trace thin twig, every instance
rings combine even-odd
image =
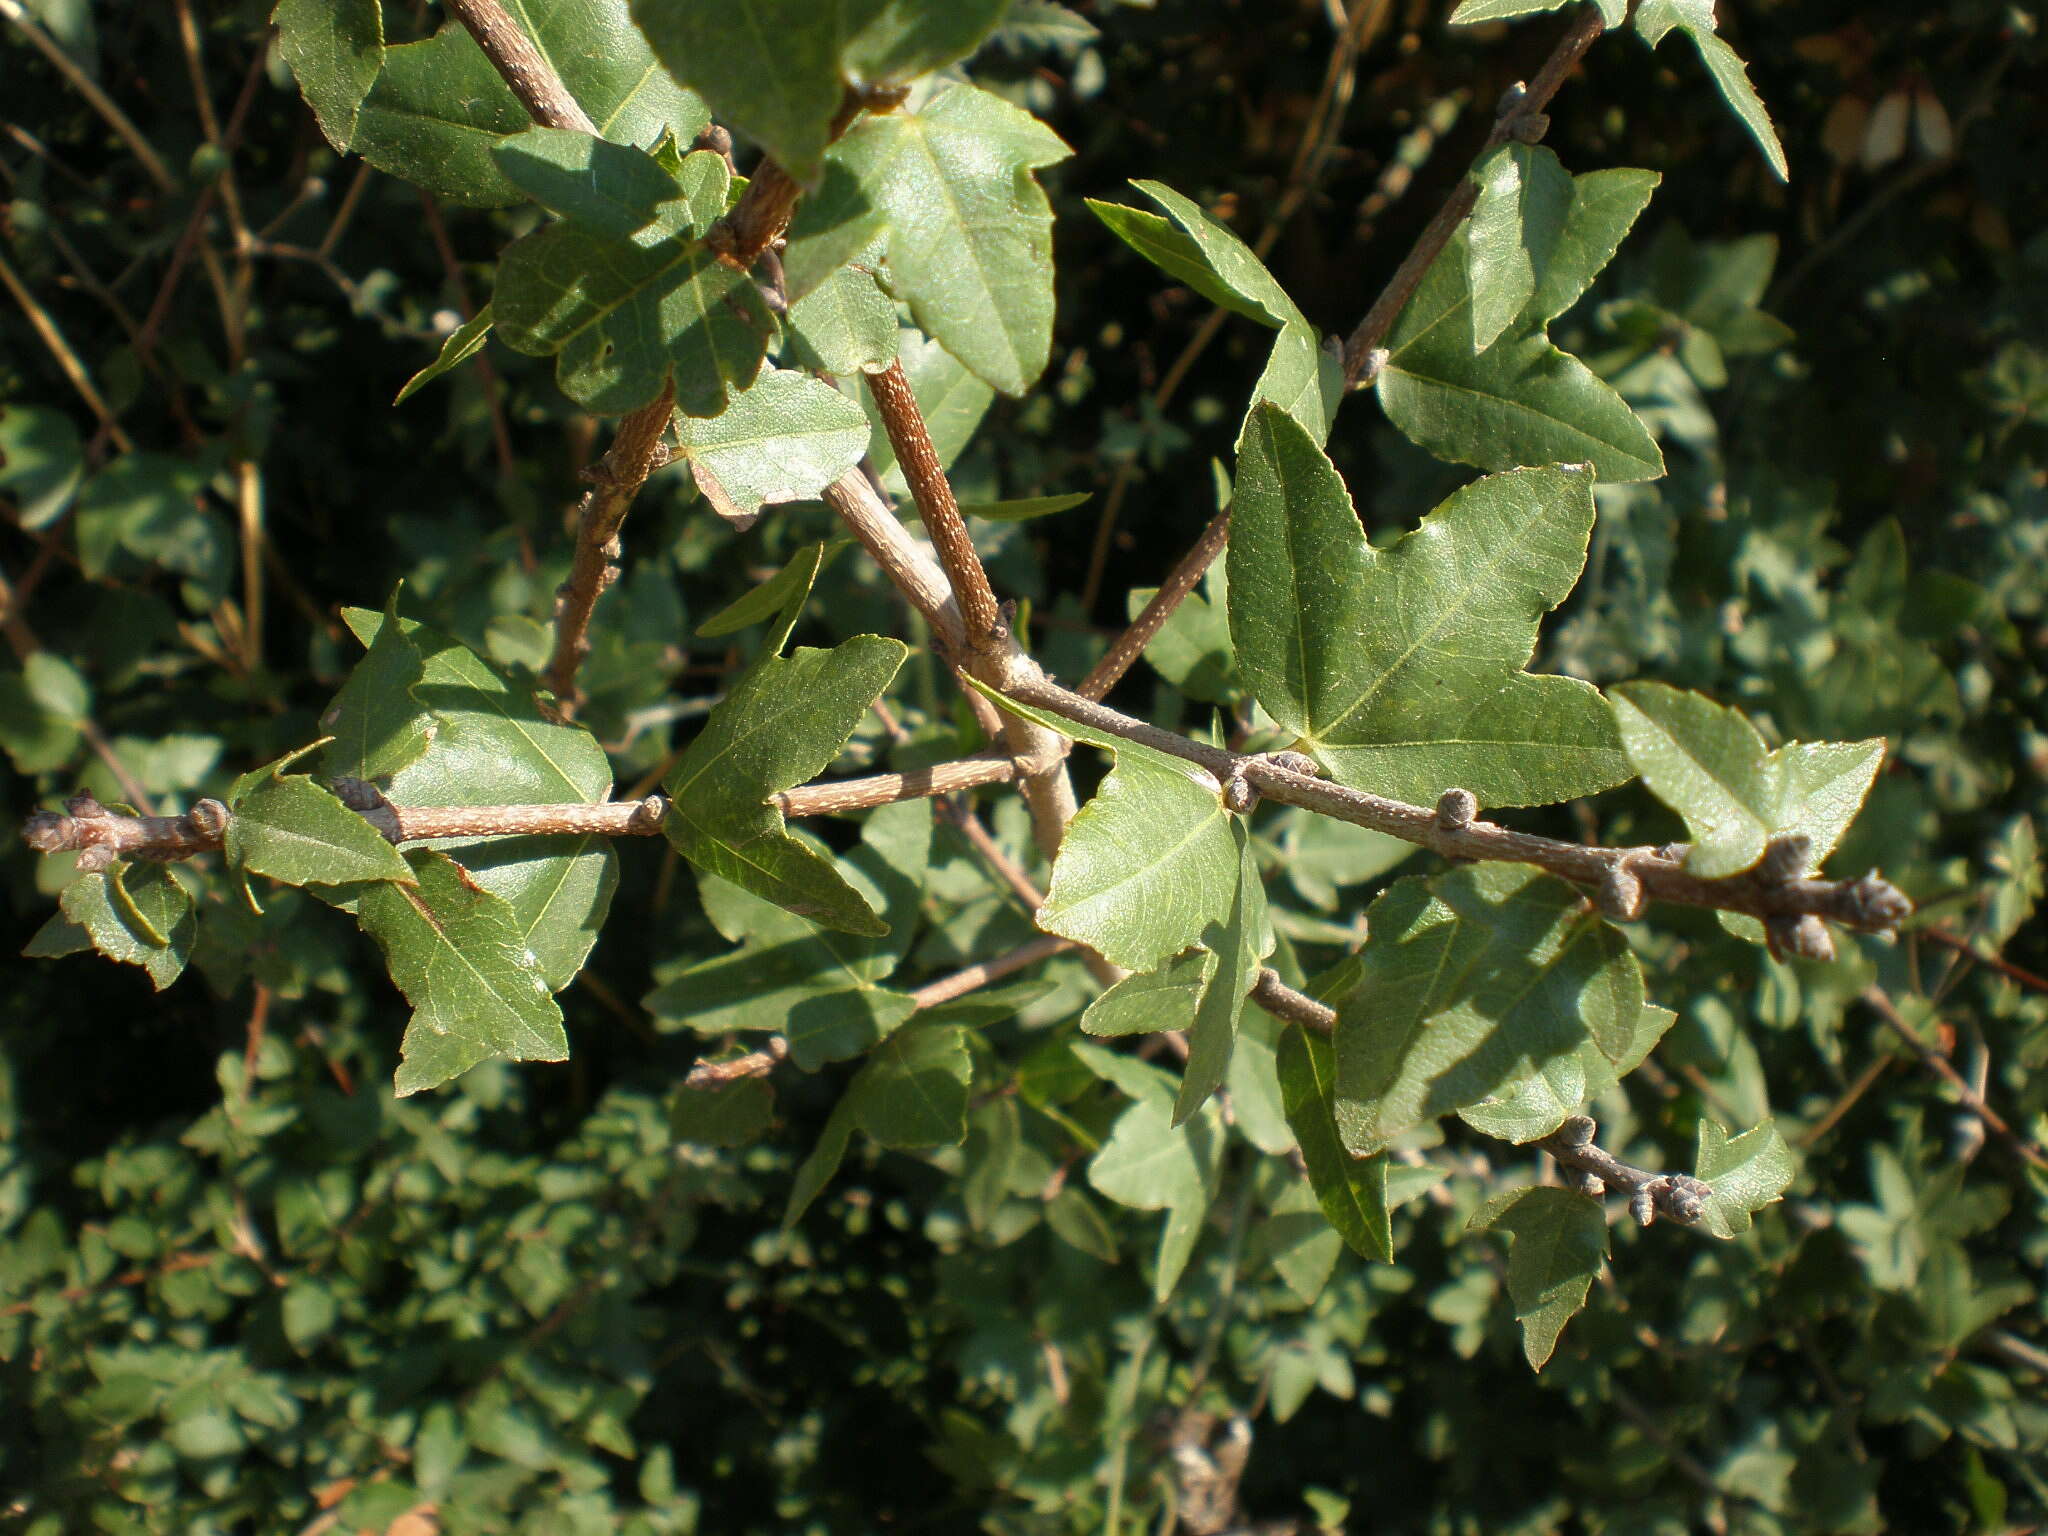
[[[1129,670],[1192,589],[1200,580],[1227,543],[1231,512],[1227,506],[1215,516],[1138,615],[1088,673],[1076,690],[1084,699],[1099,700],[1106,696]]]
[[[660,396],[652,403],[621,418],[611,449],[589,473],[596,483],[580,504],[575,550],[569,577],[559,590],[555,615],[555,644],[545,675],[563,717],[572,717],[581,698],[576,676],[589,647],[588,626],[598,600],[619,575],[617,533],[637,493],[652,471],[668,461],[663,439],[673,410],[673,379],[665,379]]]
[[[1659,1216],[1682,1225],[1694,1225],[1705,1215],[1706,1203],[1713,1193],[1710,1185],[1688,1175],[1658,1173],[1628,1165],[1595,1144],[1597,1125],[1585,1115],[1573,1115],[1556,1131],[1531,1143],[1576,1174],[1573,1184],[1582,1193],[1598,1197],[1610,1188],[1627,1192],[1631,1211],[1640,1225],[1649,1227]]]
[[[2037,1170],[2048,1170],[2048,1153],[2019,1135],[1958,1072],[1946,1055],[1929,1045],[1905,1020],[1882,987],[1872,983],[1860,996],[1913,1052],[1923,1065],[1948,1084],[1960,1103],[2020,1159]]]
[[[1987,954],[1977,949],[1970,941],[1943,928],[1930,926],[1917,931],[1913,937],[1923,938],[1965,957],[2033,990],[2048,992],[2048,979],[1995,954]]]
[[[909,994],[919,1010],[931,1008],[981,988],[1051,956],[1077,947],[1072,940],[1045,934],[1029,941],[1003,955],[965,968],[915,990]]]
[[[38,302],[10,264],[0,256],[0,281],[23,311],[32,328],[49,351],[68,381],[100,421],[109,438],[125,452],[133,450],[134,445],[93,383],[84,363],[70,346],[53,320]]]
[[[929,547],[910,532],[885,504],[863,474],[854,469],[823,490],[822,497],[894,585],[931,626],[940,652],[954,658],[965,656],[966,629],[949,583]]]
[[[1370,383],[1384,357],[1383,344],[1400,313],[1475,202],[1478,188],[1470,176],[1463,176],[1423,231],[1389,282],[1348,339],[1344,349],[1344,376],[1347,386]],[[1605,28],[1599,6],[1585,6],[1527,88],[1506,99],[1474,163],[1511,140],[1534,143],[1548,124],[1543,111],[1564,81]]]
[[[176,191],[177,178],[133,122],[72,58],[31,18],[19,0],[0,0],[0,15],[9,20],[128,145],[156,185],[164,192]]]

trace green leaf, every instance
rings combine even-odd
[[[1254,1003],[1243,1010],[1225,1084],[1230,1097],[1232,1127],[1259,1151],[1276,1156],[1294,1153],[1297,1143],[1285,1113],[1276,1060],[1279,1041],[1285,1026]]]
[[[908,305],[917,324],[976,375],[1004,394],[1020,395],[1039,377],[1049,356],[1053,302],[1050,202],[1030,172],[1068,157],[1069,149],[1053,132],[1027,113],[978,88],[958,84],[941,91],[916,112],[894,112],[861,119],[829,152],[869,206],[880,212],[891,289]],[[791,235],[794,246],[808,231],[801,212]]]
[[[1713,1187],[1702,1224],[1716,1236],[1729,1239],[1750,1229],[1752,1212],[1779,1199],[1797,1171],[1792,1154],[1772,1121],[1767,1121],[1730,1140],[1721,1125],[1704,1117],[1699,1121],[1695,1176]]]
[[[401,404],[427,384],[465,363],[482,351],[493,325],[492,307],[487,303],[473,318],[459,326],[447,337],[436,360],[410,377],[395,397],[393,405]]]
[[[1230,620],[1240,672],[1260,704],[1342,783],[1413,803],[1432,804],[1447,787],[1464,787],[1489,806],[1551,803],[1607,788],[1628,778],[1627,763],[1597,691],[1575,679],[1525,674],[1541,614],[1568,594],[1582,567],[1594,517],[1590,475],[1565,467],[1511,471],[1478,481],[1454,494],[1388,551],[1369,546],[1336,470],[1300,425],[1269,404],[1256,407],[1243,436],[1228,559]]]
[[[1611,702],[1629,758],[1652,792],[1684,817],[1694,843],[1686,859],[1688,869],[1704,878],[1723,878],[1754,866],[1774,837],[1800,833],[1812,840],[1808,874],[1831,852],[1863,803],[1885,751],[1883,738],[1855,742],[1791,743],[1772,752],[1745,716],[1699,695],[1660,684],[1632,683],[1614,689]]]
[[[1590,911],[1577,889],[1528,866],[1491,864],[1463,867],[1428,880],[1410,876],[1397,882],[1369,908],[1362,983],[1340,1005],[1336,1033],[1336,1120],[1345,1145],[1358,1155],[1369,1156],[1418,1126],[1485,1101],[1528,1073],[1576,1055],[1588,1039],[1611,1060],[1634,1047],[1645,1001],[1640,968],[1619,932]]]
[[[284,0],[275,13],[281,48],[330,143],[455,202],[491,207],[518,201],[519,191],[492,162],[492,148],[531,127],[532,119],[463,26],[452,20],[426,41],[384,48],[379,7],[367,0]],[[511,0],[507,9],[607,139],[651,145],[665,133],[688,144],[710,119],[704,104],[655,66],[645,41],[627,19],[625,0]]]
[[[844,1159],[855,1124],[850,1096],[843,1096],[827,1121],[810,1153],[796,1171],[782,1219],[784,1230],[792,1228],[837,1173]]]
[[[396,849],[364,819],[307,776],[273,776],[236,801],[225,836],[225,855],[230,866],[292,885],[339,885],[372,881],[414,882],[413,870]]]
[[[1717,35],[1713,0],[1641,0],[1635,15],[1636,29],[1653,50],[1674,27],[1685,32],[1693,41],[1725,102],[1750,134],[1781,181],[1790,180],[1786,156],[1765,107],[1748,78],[1744,63],[1729,44]]]
[[[962,503],[959,509],[964,515],[992,521],[1015,522],[1029,520],[1071,509],[1091,499],[1092,492],[1077,492],[1040,497],[976,503]]]
[[[1393,1251],[1387,1193],[1386,1159],[1383,1155],[1361,1160],[1350,1155],[1339,1138],[1335,1121],[1335,1049],[1330,1041],[1293,1026],[1282,1035],[1278,1051],[1278,1068],[1285,1115],[1299,1145],[1317,1201],[1327,1219],[1349,1248],[1361,1257],[1392,1263]]]
[[[1605,1217],[1598,1199],[1554,1187],[1539,1187],[1514,1192],[1488,1203],[1470,1222],[1474,1229],[1494,1228],[1514,1236],[1508,1267],[1508,1292],[1523,1330],[1525,1354],[1532,1368],[1540,1370],[1551,1356],[1564,1324],[1585,1305],[1586,1296],[1607,1252]]]
[[[810,780],[831,762],[870,706],[892,680],[908,650],[899,640],[872,635],[855,637],[830,650],[799,649],[789,657],[765,655],[734,685],[664,781],[673,803],[663,827],[673,846],[693,863],[799,915],[851,934],[880,934],[887,927],[821,854],[788,834],[781,812],[767,802],[769,796]]]
[[[750,1145],[767,1132],[773,1113],[775,1092],[762,1078],[745,1078],[719,1087],[706,1088],[680,1087],[670,1101],[670,1132],[678,1141],[706,1146],[731,1148]]]
[[[1317,443],[1325,442],[1344,390],[1340,360],[1321,346],[1316,331],[1253,251],[1229,228],[1213,220],[1191,201],[1161,183],[1141,180],[1131,183],[1166,210],[1173,223],[1142,211],[1090,200],[1089,207],[1135,250],[1218,305],[1280,330],[1252,395],[1251,409],[1268,399],[1295,418]]]
[[[402,1047],[393,1089],[400,1097],[443,1084],[481,1062],[491,1059],[557,1061],[567,1058],[567,1038],[548,982],[510,905],[472,880],[464,869],[443,853],[423,848],[405,855],[417,884],[376,883],[363,889],[356,904],[359,924],[378,942],[393,980],[414,1008]]]
[[[751,277],[717,261],[701,236],[726,203],[727,170],[723,158],[708,151],[692,152],[673,172],[653,156],[567,133],[535,140],[529,133],[500,156],[538,187],[555,187],[563,207],[595,219],[569,216],[515,242],[501,256],[493,305],[499,337],[519,352],[557,356],[557,383],[572,398],[599,414],[621,414],[652,402],[672,374],[677,407],[687,416],[713,417],[726,408],[729,391],[745,390],[759,371],[776,324]],[[573,153],[580,145],[587,185],[578,189]]]
[[[758,143],[799,181],[810,182],[818,169],[848,76],[877,87],[906,82],[972,52],[1000,18],[1008,0],[842,0],[836,11],[809,0],[739,0],[713,7],[686,0],[632,0],[633,15],[664,65],[680,80],[701,91],[719,118]]]
[[[778,626],[763,649],[778,652],[825,564],[851,541],[845,539],[808,545],[794,554],[780,571],[700,624],[694,633],[705,638],[723,636],[771,619],[778,619]]]
[[[113,865],[107,872],[85,874],[64,889],[59,904],[66,919],[89,934],[93,947],[111,960],[142,966],[159,992],[176,980],[190,955],[198,927],[192,899],[166,864]]]
[[[1380,403],[1397,428],[1438,457],[1495,471],[1516,466],[1590,462],[1601,481],[1647,480],[1663,474],[1663,458],[1653,438],[1618,394],[1582,364],[1549,343],[1546,326],[1582,295],[1640,214],[1659,178],[1652,172],[1622,169],[1574,177],[1573,196],[1528,303],[1488,348],[1474,354],[1473,337],[1484,327],[1474,319],[1469,226],[1461,226],[1402,311],[1387,341],[1388,358],[1377,380]]]
[[[226,592],[233,543],[224,520],[200,499],[211,470],[206,463],[146,450],[125,454],[109,463],[82,487],[74,516],[80,564],[87,576],[97,580],[113,572],[123,554],[188,578],[209,603]]]
[[[964,1026],[915,1024],[896,1031],[872,1050],[846,1093],[858,1128],[882,1146],[900,1151],[959,1144],[966,1137],[966,1109],[972,1070]]]
[[[1228,619],[1226,562],[1213,563],[1204,578],[1202,591],[1187,594],[1145,647],[1145,659],[1158,673],[1191,698],[1228,705],[1242,699],[1244,690],[1237,676]],[[1157,588],[1133,588],[1126,595],[1127,617],[1134,621],[1156,594]]]
[[[1548,1058],[1482,1101],[1458,1111],[1461,1119],[1480,1132],[1521,1146],[1558,1130],[1567,1118],[1614,1086],[1643,1060],[1677,1017],[1669,1010],[1646,1003],[1630,1042],[1618,1059],[1611,1061],[1589,1039],[1574,1056]]]
[[[1209,1104],[1183,1125],[1171,1123],[1172,1080],[1154,1068],[1093,1046],[1080,1044],[1072,1048],[1089,1069],[1134,1097],[1087,1168],[1090,1185],[1110,1200],[1137,1210],[1163,1210],[1168,1212],[1154,1266],[1154,1297],[1161,1302],[1170,1296],[1194,1248],[1218,1182],[1224,1137],[1217,1109]]]
[[[0,414],[0,492],[8,495],[15,505],[14,517],[25,530],[39,531],[51,525],[70,507],[85,476],[84,447],[73,420],[62,411],[12,400]]]
[[[685,416],[677,422],[676,440],[698,486],[721,516],[748,519],[763,506],[813,497],[859,462],[867,447],[870,424],[860,407],[829,385],[796,372],[764,367],[757,379],[720,414],[704,420]]]
[[[393,803],[440,806],[600,803],[610,797],[612,782],[607,754],[586,729],[546,718],[529,689],[516,684],[447,635],[408,620],[397,620],[398,639],[387,642],[387,619],[352,609],[347,616],[372,649],[349,682],[370,678],[352,700],[348,687],[329,712],[336,738],[323,762],[328,773],[367,777],[364,748]],[[590,834],[447,840],[435,846],[458,854],[470,878],[508,903],[550,986],[558,990],[573,978],[594,943],[617,879],[617,859],[610,840]],[[426,709],[426,722],[406,713],[406,702]],[[417,666],[418,681],[403,683]]]
[[[1085,1033],[1102,1038],[1188,1028],[1194,1019],[1196,1008],[1215,970],[1216,953],[1203,947],[1195,947],[1170,959],[1150,972],[1135,973],[1118,981],[1094,999],[1083,1013],[1079,1026]]]
[[[1468,224],[1466,249],[1474,353],[1485,351],[1529,304],[1548,268],[1574,198],[1574,181],[1551,151],[1516,142],[1502,146],[1475,167],[1472,174],[1480,189]]]
[[[806,368],[836,376],[883,368],[898,355],[899,331],[895,307],[866,270],[842,266],[802,297],[791,304],[784,318],[791,360]]]
[[[73,758],[82,740],[81,728],[92,712],[92,690],[83,675],[69,662],[49,650],[38,650],[25,657],[20,673],[0,673],[0,741],[19,772],[25,775],[58,770]]]
[[[332,736],[322,759],[327,774],[382,781],[425,753],[436,732],[436,722],[412,692],[424,677],[424,661],[396,615],[397,594],[395,590],[382,616],[364,609],[343,609],[343,618],[369,649],[321,717],[321,728]]]
[[[1131,971],[1147,971],[1201,941],[1212,926],[1228,924],[1239,903],[1243,851],[1214,776],[1188,762],[983,690],[1004,708],[1055,731],[1113,752],[1116,764],[1066,830],[1038,922],[1045,931],[1077,940]]]
[[[326,138],[344,150],[354,140],[360,109],[377,81],[384,55],[380,0],[279,0],[270,20],[278,30],[278,51],[295,76],[306,101]]]
[[[1189,1054],[1174,1109],[1173,1125],[1183,1124],[1223,1083],[1231,1063],[1245,998],[1259,978],[1264,957],[1274,944],[1258,863],[1250,850],[1250,833],[1245,819],[1232,816],[1228,825],[1239,851],[1236,890],[1227,914],[1203,930],[1202,944],[1219,958],[1199,997],[1189,1035]]]

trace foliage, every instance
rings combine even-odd
[[[2010,1529],[2046,1517],[2048,990],[2039,901],[2048,247],[2022,77],[2042,64],[2033,15],[1977,1],[1848,19],[1818,0],[1721,15],[1702,0],[1464,0],[1448,27],[1363,0],[1253,27],[1238,7],[917,0],[516,0],[507,9],[600,132],[540,126],[456,19],[367,0],[132,7],[0,4],[19,64],[5,216],[0,730],[17,818],[85,790],[118,816],[220,802],[219,853],[192,860],[9,856],[15,964],[0,1015],[0,1471],[20,1531],[823,1531],[905,1524],[1011,1532],[1234,1528],[1787,1532]],[[912,386],[1013,627],[1051,671],[1079,677],[1217,507],[1230,545],[1113,701],[1185,737],[1136,740],[955,665],[816,499],[863,463],[899,498],[912,483],[862,378],[897,363]],[[1604,848],[1685,843],[1685,876],[1773,885],[1881,868],[1918,906],[1895,945],[1838,928],[1833,962],[1804,958],[1746,915],[1629,902],[1521,862],[1457,862],[1244,787],[1233,752],[1306,751],[1334,785],[1431,808],[1454,786],[1516,828]],[[1007,786],[808,817],[792,798],[814,781],[951,764],[986,744],[957,677],[1066,739],[1083,804],[1049,866]],[[555,600],[577,554],[556,513],[593,457],[593,418],[642,411],[673,387],[672,467],[639,494],[570,699],[550,695]],[[1618,1159],[1706,1181],[1697,1228],[1651,1225],[1537,1170],[1578,1114]],[[1461,177],[1473,205],[1376,343],[1370,399],[1346,389],[1343,335]],[[1593,11],[1611,27],[1537,129],[1474,155],[1502,87]],[[719,241],[785,170],[800,193],[778,261],[741,272]],[[959,973],[1051,935],[1080,944],[1028,969],[956,992]],[[660,786],[670,806],[654,840],[586,819]],[[482,817],[395,849],[378,807]],[[713,115],[762,157],[743,178],[704,129]],[[570,828],[487,835],[507,805]]]

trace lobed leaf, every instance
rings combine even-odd
[[[1698,1124],[1695,1176],[1713,1186],[1702,1225],[1718,1237],[1731,1238],[1749,1230],[1753,1212],[1779,1199],[1797,1171],[1791,1152],[1773,1123],[1767,1121],[1732,1139],[1718,1123],[1703,1117]]]
[[[856,636],[829,650],[799,649],[789,657],[767,654],[736,682],[664,781],[674,805],[663,826],[671,844],[693,863],[801,916],[853,934],[881,934],[887,927],[822,854],[790,835],[769,796],[812,779],[828,765],[900,666],[908,648],[892,637]]]
[[[567,1039],[549,983],[510,904],[482,887],[445,853],[423,848],[404,855],[416,878],[416,884],[378,883],[363,888],[357,899],[357,920],[383,950],[390,975],[415,1009],[401,1048],[393,1091],[403,1096],[447,1082],[482,1061],[494,1059],[557,1061],[567,1058]]]
[[[1372,1156],[1415,1127],[1486,1101],[1537,1070],[1562,1072],[1588,1041],[1610,1060],[1625,1057],[1637,1044],[1645,1002],[1641,970],[1620,933],[1589,910],[1576,888],[1527,866],[1493,864],[1463,867],[1430,879],[1410,877],[1398,881],[1370,907],[1361,983],[1340,1005],[1335,1038],[1337,1073],[1335,1118],[1344,1143],[1356,1155]]]
[[[1648,431],[1614,390],[1548,340],[1547,325],[1584,293],[1646,205],[1659,177],[1648,171],[1621,169],[1573,177],[1571,200],[1559,222],[1553,209],[1542,222],[1555,226],[1540,273],[1531,262],[1532,295],[1491,344],[1475,353],[1474,340],[1498,319],[1499,293],[1486,296],[1490,313],[1475,317],[1470,224],[1461,226],[1401,312],[1386,342],[1388,357],[1376,381],[1382,408],[1402,432],[1439,457],[1495,471],[1519,465],[1591,463],[1600,481],[1648,480],[1664,473],[1661,453]],[[1528,170],[1549,185],[1561,173],[1550,150],[1532,150]]]
[[[1523,1330],[1525,1354],[1532,1368],[1540,1370],[1551,1356],[1564,1324],[1583,1307],[1591,1284],[1607,1254],[1605,1217],[1598,1199],[1550,1186],[1517,1191],[1489,1202],[1470,1222],[1474,1229],[1494,1228],[1514,1236],[1508,1267],[1508,1292]]]
[[[198,926],[193,901],[169,866],[155,863],[116,864],[105,872],[85,874],[64,889],[58,901],[64,918],[88,935],[93,948],[110,959],[143,967],[157,991],[165,989],[181,974],[196,939]],[[53,941],[58,937],[47,923],[32,942],[44,953],[72,952]]]
[[[1833,850],[1864,801],[1884,753],[1885,741],[1792,743],[1771,752],[1747,717],[1697,694],[1655,683],[1630,683],[1613,690],[1611,702],[1629,758],[1651,792],[1684,817],[1693,842],[1686,859],[1688,869],[1706,879],[1732,875],[1754,866],[1773,838],[1797,833],[1812,840],[1808,874]]]
[[[1480,480],[1454,494],[1388,551],[1369,546],[1336,469],[1301,426],[1272,405],[1256,406],[1243,434],[1228,557],[1229,612],[1239,671],[1265,710],[1341,783],[1425,805],[1452,786],[1469,789],[1486,805],[1544,804],[1587,794],[1626,780],[1629,768],[1598,692],[1578,680],[1526,674],[1540,616],[1568,595],[1582,568],[1594,517],[1590,475],[1575,467],[1517,470]]]

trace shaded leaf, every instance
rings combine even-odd
[[[1156,969],[1127,976],[1096,997],[1084,1012],[1080,1022],[1083,1031],[1093,1036],[1108,1037],[1187,1028],[1194,1018],[1196,1007],[1215,969],[1216,955],[1206,948],[1196,947],[1166,961]]]
[[[808,545],[794,554],[777,574],[744,594],[698,626],[695,632],[700,637],[719,637],[774,618],[779,623],[765,649],[778,651],[824,565],[851,540],[839,540]]]
[[[1330,1041],[1293,1026],[1280,1035],[1278,1067],[1284,1112],[1298,1144],[1319,1206],[1345,1244],[1361,1257],[1393,1261],[1385,1156],[1355,1159],[1340,1140],[1335,1123],[1335,1050]]]
[[[1426,881],[1414,876],[1398,881],[1369,908],[1362,983],[1340,1004],[1335,1041],[1337,1076],[1335,1117],[1345,1145],[1358,1155],[1372,1155],[1414,1127],[1482,1102],[1536,1069],[1557,1070],[1589,1040],[1611,1059],[1634,1048],[1645,1002],[1640,968],[1619,932],[1588,909],[1576,888],[1527,866],[1496,864],[1464,867]]]
[[[1072,1048],[1089,1069],[1134,1097],[1087,1168],[1089,1181],[1097,1191],[1120,1204],[1139,1210],[1165,1210],[1167,1215],[1155,1261],[1153,1295],[1162,1302],[1172,1292],[1193,1250],[1219,1177],[1223,1137],[1219,1114],[1211,1104],[1179,1127],[1171,1124],[1172,1080],[1155,1069],[1095,1046],[1077,1045]]]
[[[677,1141],[716,1147],[739,1147],[752,1144],[765,1134],[772,1119],[775,1096],[771,1085],[762,1078],[743,1078],[720,1087],[706,1088],[680,1087],[670,1100],[669,1129]]]
[[[1523,1332],[1525,1354],[1532,1368],[1540,1370],[1551,1356],[1564,1324],[1583,1307],[1591,1284],[1606,1256],[1606,1226],[1599,1200],[1551,1186],[1516,1191],[1490,1202],[1471,1221],[1472,1228],[1505,1231],[1514,1237],[1508,1265],[1508,1290]]]
[[[1547,1059],[1480,1102],[1458,1111],[1461,1119],[1481,1133],[1521,1145],[1555,1132],[1567,1118],[1610,1089],[1640,1063],[1677,1018],[1670,1010],[1645,1004],[1630,1042],[1617,1059],[1611,1062],[1589,1039],[1574,1056]]]
[[[1259,867],[1250,850],[1248,825],[1242,817],[1230,817],[1229,828],[1239,852],[1236,888],[1227,914],[1202,932],[1203,946],[1218,957],[1198,999],[1189,1034],[1189,1053],[1174,1108],[1173,1123],[1177,1126],[1186,1121],[1224,1081],[1231,1062],[1246,996],[1259,978],[1264,958],[1274,944]]]
[[[937,343],[912,330],[900,332],[900,361],[925,420],[934,450],[942,467],[949,467],[968,443],[994,398],[993,390]],[[867,390],[859,390],[859,400],[872,425],[867,455],[892,496],[908,497],[908,489],[890,442]]]
[[[1576,797],[1626,780],[1629,768],[1597,690],[1575,679],[1524,674],[1542,613],[1562,600],[1580,575],[1593,522],[1590,475],[1565,467],[1511,471],[1467,485],[1386,552],[1369,546],[1334,467],[1300,425],[1270,405],[1256,406],[1243,435],[1228,557],[1230,618],[1239,671],[1263,707],[1342,783],[1413,803],[1432,804],[1447,787],[1469,788],[1484,805],[1536,805]]]
[[[1091,499],[1092,492],[1077,492],[1040,497],[977,503],[961,503],[960,510],[964,515],[994,521],[1014,522],[1028,520],[1071,509]]]
[[[487,303],[473,318],[459,326],[447,337],[436,360],[410,377],[395,396],[393,404],[401,404],[427,384],[465,363],[482,351],[493,324],[492,307]]]
[[[1717,34],[1713,0],[1642,0],[1635,13],[1635,29],[1653,49],[1675,27],[1690,36],[1725,102],[1747,130],[1780,181],[1790,180],[1785,153],[1764,105],[1748,77],[1746,67],[1730,45]]]
[[[858,1128],[882,1146],[904,1151],[959,1143],[965,1138],[967,1099],[972,1069],[963,1025],[914,1024],[898,1030],[871,1050],[847,1092]]]
[[[1528,303],[1490,346],[1475,354],[1469,231],[1462,225],[1406,304],[1387,340],[1388,358],[1376,381],[1381,406],[1403,433],[1439,457],[1495,471],[1521,465],[1591,463],[1600,481],[1646,480],[1663,474],[1663,458],[1652,436],[1614,390],[1547,340],[1547,324],[1577,300],[1608,261],[1645,205],[1659,178],[1646,170],[1611,170],[1574,178],[1573,196]]]

